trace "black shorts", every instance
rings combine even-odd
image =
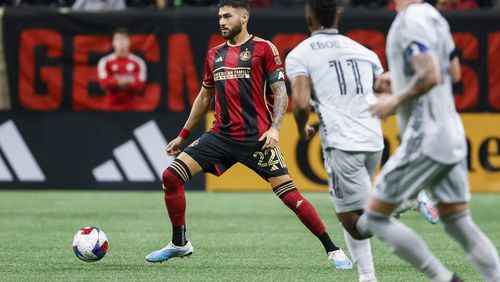
[[[202,136],[187,147],[184,152],[193,158],[202,168],[204,172],[208,172],[220,176],[228,169],[238,162],[253,170],[266,181],[270,178],[289,174],[279,147],[262,150],[263,141],[236,141],[212,132],[205,132]]]

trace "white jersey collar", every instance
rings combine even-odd
[[[312,35],[321,34],[334,35],[338,35],[339,33],[338,29],[331,28],[329,29],[323,29],[317,30],[313,32],[312,31]]]

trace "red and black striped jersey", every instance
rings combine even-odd
[[[203,87],[210,88],[215,88],[215,119],[211,131],[222,134],[234,140],[245,141],[255,141],[270,128],[272,122],[273,96],[268,85],[285,80],[283,66],[276,48],[271,42],[252,36],[248,40],[239,45],[231,45],[227,42],[212,49],[208,53],[206,58]]]

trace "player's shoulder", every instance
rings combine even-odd
[[[404,28],[411,28],[415,26],[425,26],[434,22],[433,20],[428,20],[431,18],[437,19],[442,17],[438,10],[433,6],[427,3],[415,3],[410,5],[403,11],[398,15],[400,19],[400,25]]]
[[[144,60],[140,57],[132,53],[129,53],[128,58],[130,60],[139,64],[143,64],[144,62]]]
[[[117,57],[115,53],[111,53],[109,54],[104,56],[100,58],[99,63],[103,64],[116,60],[116,56]]]
[[[253,36],[252,41],[257,47],[265,48],[269,48],[274,54],[274,55],[278,55],[279,53],[277,48],[271,41],[255,36]]]
[[[222,43],[213,47],[207,52],[207,56],[213,55],[214,54],[218,51],[225,47],[226,45],[227,47],[227,43],[225,42]]]

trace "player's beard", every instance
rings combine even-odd
[[[240,21],[239,25],[234,26],[233,28],[229,28],[228,27],[227,32],[225,35],[221,30],[223,38],[227,40],[231,40],[232,39],[236,36],[242,32],[242,28],[243,26],[241,22]]]

